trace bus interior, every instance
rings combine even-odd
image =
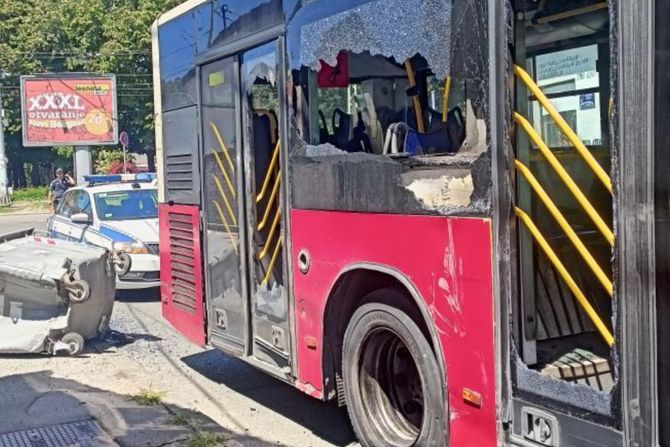
[[[612,185],[607,182],[612,160],[611,127],[613,109],[610,54],[610,5],[606,1],[588,0],[519,0],[515,2],[514,33],[514,65],[515,79],[513,119],[516,125],[514,138],[517,191],[519,300],[513,303],[514,322],[513,337],[518,360],[516,366],[516,387],[530,394],[549,394],[556,399],[582,402],[589,399],[581,397],[568,387],[543,386],[536,373],[574,385],[584,393],[590,389],[597,391],[588,395],[604,397],[615,387],[617,378],[613,334],[616,297],[613,293],[612,266],[614,250]]]

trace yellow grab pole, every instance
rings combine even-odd
[[[221,184],[217,177],[213,176],[216,185],[230,215],[234,225],[237,225],[236,216],[225,194]]]
[[[268,200],[265,211],[263,217],[261,221],[257,226],[257,230],[262,230],[266,224],[270,213],[271,205],[273,203],[276,196],[279,190],[280,180],[280,175],[278,175],[275,182],[270,198]]]
[[[412,95],[413,102],[413,106],[417,123],[417,129],[420,133],[424,133],[425,129],[423,119],[423,112],[422,112],[420,100],[418,95]],[[416,82],[413,68],[409,59],[405,61],[405,66],[408,78],[410,88],[416,87]]]
[[[236,243],[231,231],[228,223],[219,204],[215,201],[214,200],[212,201],[216,208],[222,222],[225,228],[232,245],[234,250],[237,255],[238,251]]]
[[[515,167],[519,170],[548,209],[554,218],[573,244],[610,296],[613,296],[613,286],[611,281],[598,264],[576,233],[572,228],[558,208],[532,173],[524,164],[515,159]]]
[[[593,308],[585,296],[546,240],[527,214],[519,208],[515,208],[515,213],[524,223],[544,252],[557,270],[572,292],[580,305],[594,324],[601,335],[609,346],[613,345],[614,340],[613,336],[602,320]]]
[[[442,108],[442,122],[446,122],[447,121],[448,111],[448,103],[450,91],[451,82],[451,78],[449,75],[445,81]]]
[[[271,161],[268,167],[264,181],[260,192],[256,198],[256,203],[259,203],[263,198],[265,194],[268,187],[271,176],[271,172],[273,171],[279,157],[279,142],[277,142],[274,151]]]
[[[591,203],[574,181],[553,153],[527,119],[515,111],[514,116],[515,121],[522,127],[557,174],[579,203],[601,233],[611,246],[614,244],[614,236],[612,231],[595,209]]]
[[[563,133],[576,149],[598,178],[609,191],[612,192],[612,183],[609,176],[576,134],[570,127],[562,116],[556,110],[528,73],[516,64],[514,70],[517,76],[521,79],[531,92],[539,101]]]
[[[210,121],[210,125],[217,139],[226,158],[232,172],[236,171],[235,170],[234,165],[230,156],[223,140],[220,134],[218,129],[214,123]]]
[[[281,215],[279,208],[277,208],[276,214],[265,242],[265,246],[259,254],[258,257],[259,260],[263,259],[267,254],[269,249],[270,243],[272,240],[277,227],[278,227],[279,219]]]
[[[283,241],[281,237],[278,240],[269,265],[265,276],[263,280],[263,283],[267,284],[270,278],[275,264],[278,256],[279,250],[282,245]]]
[[[225,180],[234,199],[236,197],[236,193],[233,185],[226,171],[225,170],[220,157],[216,151],[217,150],[212,150],[213,153],[215,157],[216,161]]]
[[[610,96],[608,103],[608,117],[612,118],[611,117],[612,113],[614,104],[613,102],[613,98],[611,97]]]

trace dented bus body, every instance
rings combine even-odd
[[[652,168],[669,164],[657,147],[666,129],[651,125],[668,110],[661,95],[668,38],[653,24],[666,2],[492,0],[190,0],[161,16],[152,28],[160,209],[161,294],[164,316],[192,341],[236,355],[313,397],[346,405],[362,446],[479,446],[666,445],[667,383],[660,372],[667,344],[663,320],[669,311],[663,301],[668,182]]]

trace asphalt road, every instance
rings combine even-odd
[[[32,227],[36,230],[46,230],[46,220],[48,216],[47,214],[34,214],[16,215],[0,214],[0,235]]]
[[[25,377],[33,380],[34,375],[49,370],[49,377],[60,378],[83,386],[92,387],[121,395],[132,395],[140,389],[149,387],[164,394],[165,403],[203,414],[228,432],[274,445],[302,447],[323,447],[356,445],[346,411],[333,404],[320,402],[269,376],[240,360],[225,355],[218,351],[193,345],[176,332],[162,317],[158,290],[150,290],[118,294],[110,324],[112,330],[105,340],[89,344],[82,358],[52,357],[5,357],[0,360],[0,384],[3,377]],[[28,227],[44,228],[45,215],[21,216],[0,216],[0,234]],[[259,444],[241,443],[251,447]]]

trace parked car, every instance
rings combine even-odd
[[[85,177],[86,185],[71,188],[66,192],[54,214],[49,217],[47,227],[49,235],[53,238],[78,242],[106,248],[118,252],[125,252],[130,256],[131,264],[129,271],[117,277],[117,289],[139,289],[160,286],[159,274],[158,217],[156,178],[154,174],[143,174],[95,175]]]

